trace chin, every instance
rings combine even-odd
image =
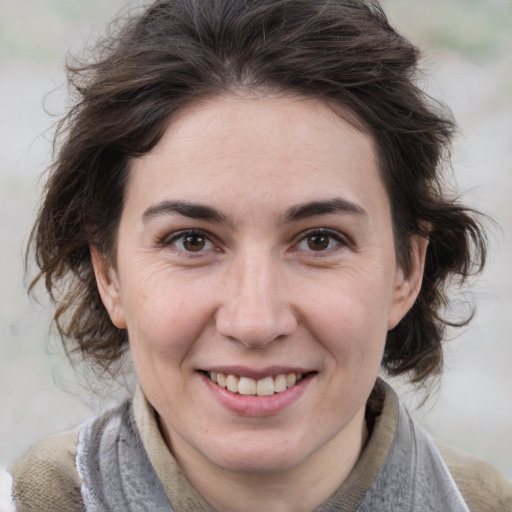
[[[298,448],[297,444],[292,442],[281,439],[267,439],[263,438],[256,442],[243,442],[230,443],[229,449],[223,446],[214,454],[212,454],[212,459],[216,465],[228,471],[239,473],[251,473],[255,474],[272,473],[287,471],[300,464],[305,458],[304,451]]]
[[[259,474],[280,473],[288,471],[297,466],[300,462],[295,454],[288,456],[284,454],[278,457],[273,454],[250,453],[252,454],[243,453],[235,455],[233,454],[228,457],[224,457],[220,460],[218,465],[227,471],[242,474]]]

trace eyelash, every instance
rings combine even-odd
[[[299,247],[300,243],[307,243],[309,238],[310,239],[313,237],[327,237],[329,246],[333,240],[336,242],[336,246],[332,247],[328,247],[325,249],[316,251],[310,248],[306,251],[313,254],[318,253],[319,256],[324,255],[331,252],[349,245],[346,238],[342,235],[339,232],[324,228],[316,228],[302,233],[301,232],[299,240],[295,247]]]
[[[338,250],[349,245],[346,238],[338,232],[324,228],[317,228],[303,232],[297,236],[297,242],[294,246],[294,251],[302,251],[299,247],[302,243],[308,243],[308,239],[315,237],[322,237],[327,238],[328,246],[324,249],[315,250],[310,247],[307,249],[302,249],[306,252],[311,253],[311,256],[318,257],[327,253]],[[177,232],[163,238],[159,242],[160,247],[171,247],[176,252],[180,254],[186,254],[186,257],[199,257],[205,253],[204,247],[199,247],[199,251],[188,250],[184,247],[178,248],[176,244],[179,240],[183,244],[187,237],[194,237],[203,238],[206,245],[211,244],[213,248],[218,250],[215,244],[212,240],[212,235],[206,231],[198,229],[190,229]],[[337,244],[333,247],[329,247],[333,240]]]
[[[206,244],[210,244],[215,247],[215,245],[212,241],[212,236],[207,232],[202,230],[194,229],[185,230],[177,232],[165,237],[158,242],[161,247],[172,247],[178,253],[185,254],[189,257],[195,255],[196,252],[198,257],[204,252],[202,248],[198,251],[190,251],[183,248],[179,248],[176,246],[176,242],[180,241],[184,242],[187,237],[200,237],[204,239]]]

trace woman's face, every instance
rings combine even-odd
[[[128,330],[135,368],[145,394],[160,416],[162,431],[179,460],[186,456],[217,469],[252,472],[276,472],[334,455],[363,432],[365,403],[377,377],[388,329],[393,328],[413,303],[421,280],[423,243],[415,243],[414,270],[406,277],[397,267],[388,197],[379,175],[372,139],[344,121],[319,100],[293,97],[225,96],[184,111],[172,123],[161,141],[149,154],[133,162],[118,233],[117,269],[104,269],[95,257],[100,293],[115,325]]]

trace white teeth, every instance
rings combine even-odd
[[[235,375],[212,372],[207,372],[210,379],[221,387],[226,388],[231,392],[243,395],[256,396],[269,396],[275,393],[280,393],[293,386],[304,377],[302,373],[281,374],[274,377],[269,376],[258,380],[246,377],[239,377]]]
[[[238,393],[244,395],[255,395],[256,393],[257,387],[256,382],[255,380],[251,378],[241,377],[238,384]]]
[[[286,376],[284,375],[277,375],[274,379],[274,392],[278,393],[279,392],[285,391],[287,389],[286,380]]]
[[[264,378],[257,381],[257,393],[255,393],[259,396],[269,396],[274,394],[274,379],[271,377],[266,377],[268,378]]]
[[[293,386],[294,385],[295,385],[297,379],[296,378],[296,374],[290,374],[286,376],[286,384],[288,388]]]
[[[226,375],[221,373],[217,373],[216,376],[218,385],[223,388],[226,388],[227,383],[226,382],[227,380]]]
[[[234,393],[238,393],[238,387],[239,381],[238,377],[235,376],[230,374],[231,375],[227,375],[226,380],[226,386],[228,390]]]

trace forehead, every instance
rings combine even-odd
[[[284,209],[309,199],[321,199],[335,195],[357,203],[387,200],[382,184],[372,138],[342,118],[321,100],[302,97],[280,96],[241,96],[229,95],[211,99],[183,110],[173,118],[161,140],[151,152],[133,162],[127,192],[127,200],[136,193],[138,199],[145,203],[168,199],[168,196],[183,196],[187,199],[230,203],[231,207],[249,202],[263,206],[281,202]]]

